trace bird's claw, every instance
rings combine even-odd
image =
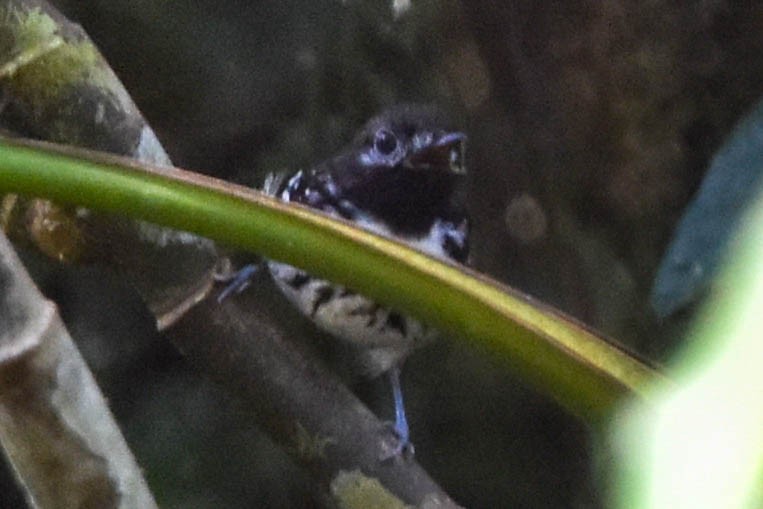
[[[240,269],[240,270],[225,278],[219,277],[220,281],[228,282],[227,286],[222,291],[217,298],[217,302],[220,303],[233,293],[240,293],[248,287],[252,278],[259,268],[259,266],[255,264],[249,264]]]
[[[414,446],[406,430],[400,430],[394,422],[385,422],[384,427],[385,439],[382,441],[383,451],[380,457],[380,461],[388,461],[400,458],[406,461],[412,459],[415,454]]]

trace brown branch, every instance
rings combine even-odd
[[[32,282],[5,236],[0,233],[0,329],[0,441],[23,487],[29,503],[34,507],[156,507],[154,500],[98,386],[63,324],[54,304],[44,299]]]
[[[417,463],[399,458],[387,461],[380,461],[394,445],[388,430],[324,364],[307,344],[296,340],[299,324],[291,320],[295,315],[292,310],[283,308],[281,299],[273,299],[274,289],[269,278],[263,276],[258,278],[247,292],[220,305],[212,298],[195,307],[170,331],[174,342],[192,363],[235,391],[259,412],[258,418],[279,442],[286,445],[292,456],[310,469],[316,477],[330,483],[341,473],[358,469],[368,476],[377,478],[388,489],[407,503],[421,504],[426,500],[452,504],[444,493]]]

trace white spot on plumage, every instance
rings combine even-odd
[[[298,187],[303,177],[303,173],[301,169],[295,175],[290,178],[284,191],[280,197],[285,201],[291,201],[291,193],[295,191]]]
[[[263,192],[271,196],[276,196],[278,192],[285,177],[285,175],[281,173],[269,173],[266,177],[262,187]]]
[[[333,180],[329,178],[326,182],[325,184],[325,188],[328,193],[331,197],[336,197],[338,194],[338,189],[336,185]]]
[[[445,251],[445,245],[446,237],[454,235],[456,231],[451,223],[437,219],[433,223],[429,230],[426,234],[419,236],[395,236],[391,231],[387,225],[367,214],[359,212],[354,219],[357,224],[363,228],[379,235],[402,241],[414,248],[441,259],[447,260],[451,259],[450,255]],[[463,246],[464,239],[462,234],[460,239],[452,239],[457,242],[459,246]]]
[[[432,145],[433,135],[431,132],[426,131],[417,134],[413,137],[412,142],[412,148],[416,151],[428,146]]]

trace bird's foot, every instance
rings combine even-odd
[[[217,298],[218,303],[220,303],[232,294],[234,293],[238,294],[245,290],[249,285],[253,276],[259,269],[259,265],[255,264],[248,264],[236,272],[230,274],[217,276],[216,279],[222,282],[228,283],[224,289],[220,293]]]
[[[382,441],[383,452],[380,456],[380,461],[384,462],[394,460],[398,458],[408,461],[415,455],[415,451],[413,443],[411,442],[407,428],[401,429],[393,422],[384,422],[384,438]]]
[[[382,455],[381,461],[383,461],[398,457],[404,459],[409,459],[413,457],[414,453],[414,447],[410,440],[410,433],[403,402],[403,398],[400,381],[400,369],[398,365],[389,370],[388,374],[393,391],[393,396],[395,407],[395,419],[394,423],[390,422],[385,424],[386,429],[393,438],[392,443]]]

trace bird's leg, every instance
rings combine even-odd
[[[410,433],[405,411],[400,380],[400,368],[396,366],[389,370],[388,375],[392,387],[395,410],[395,421],[393,426],[393,430],[397,443],[392,449],[390,453],[384,455],[383,460],[401,456],[412,456],[414,452],[413,444],[410,441]]]
[[[226,287],[222,291],[217,298],[218,303],[220,303],[233,293],[240,293],[249,286],[251,280],[254,275],[260,268],[259,264],[248,264],[236,272],[228,276],[220,277],[219,280],[228,283]]]
[[[409,443],[409,428],[406,416],[400,380],[400,368],[396,366],[389,371],[390,382],[392,387],[395,410],[395,424],[394,428],[397,436],[404,445]]]

